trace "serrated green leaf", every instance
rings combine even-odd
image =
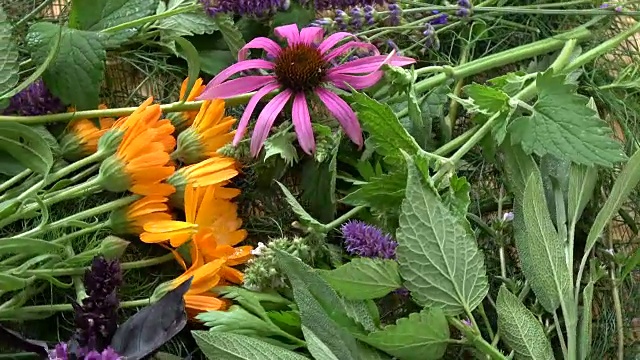
[[[354,258],[348,263],[333,270],[320,272],[320,275],[341,295],[350,300],[364,300],[380,298],[392,291],[401,287],[401,280],[398,271],[397,261],[389,260],[365,258]]]
[[[369,140],[374,144],[377,152],[386,157],[396,158],[396,161],[402,158],[401,150],[402,150],[413,156],[422,150],[416,141],[406,130],[402,125],[392,110],[387,104],[383,104],[362,93],[354,92],[351,96],[351,104],[354,109],[363,128],[370,136]]]
[[[463,89],[472,101],[478,112],[489,114],[500,112],[508,106],[509,99],[510,99],[508,95],[502,91],[491,87],[474,83],[466,86]]]
[[[496,88],[501,90],[509,96],[513,96],[517,94],[524,86],[526,79],[526,73],[521,71],[510,73],[488,80],[488,81],[492,86]]]
[[[588,235],[585,247],[585,254],[590,253],[592,248],[609,222],[618,211],[624,202],[628,200],[629,196],[640,180],[640,149],[633,154],[633,155],[619,174],[612,188],[609,196],[594,220]]]
[[[599,118],[597,112],[587,106],[588,98],[575,93],[576,86],[564,83],[565,76],[554,76],[553,70],[549,70],[542,74],[538,75],[536,81],[536,87],[538,91],[538,101],[534,104],[532,115],[515,119],[509,127],[514,143],[519,143],[527,154],[535,153],[540,156],[550,154],[560,159],[567,159],[573,162],[589,166],[596,165],[611,167],[616,163],[626,160],[621,144],[613,139],[611,128]]]
[[[353,206],[365,206],[382,211],[391,210],[397,210],[400,206],[404,197],[406,185],[406,173],[399,171],[395,171],[387,174],[383,174],[378,176],[374,175],[368,181],[353,192],[349,194],[340,201],[344,203]]]
[[[564,245],[561,241],[553,225],[546,202],[540,175],[538,171],[531,174],[527,183],[520,211],[515,213],[516,227],[521,224],[525,227],[516,232],[516,246],[525,276],[530,283],[531,287],[540,303],[549,313],[553,313],[558,307],[561,301],[571,290],[571,284],[569,272],[565,258]]]
[[[483,255],[478,249],[476,241],[466,229],[463,223],[451,213],[431,187],[423,183],[423,177],[411,158],[407,158],[408,168],[408,178],[405,199],[402,204],[398,230],[395,236],[398,242],[397,255],[401,276],[415,301],[423,306],[442,308],[446,314],[453,315],[472,310],[484,299],[488,290],[488,285]]]
[[[193,336],[200,349],[208,359],[214,360],[218,360],[222,359],[227,360],[308,360],[308,358],[296,353],[248,336],[236,334],[201,331],[192,331]]]
[[[285,272],[291,283],[295,301],[299,309],[303,327],[304,326],[311,330],[318,338],[337,358],[342,360],[357,359],[357,344],[355,339],[346,329],[357,330],[355,324],[348,316],[344,308],[344,304],[335,292],[326,282],[307,265],[293,256],[281,251],[275,251],[276,257],[281,271]]]
[[[435,308],[422,310],[420,313],[411,313],[408,318],[402,318],[397,320],[395,325],[386,326],[383,330],[371,333],[368,336],[359,338],[369,344],[388,353],[401,360],[425,360],[438,359],[442,358],[446,350],[449,338],[449,328],[447,320],[441,309]]]
[[[50,91],[64,102],[73,106],[78,110],[95,109],[99,102],[99,90],[104,74],[106,52],[97,33],[66,28],[62,28],[62,32],[58,54],[43,74],[43,78]],[[37,64],[43,63],[46,59],[51,45],[60,30],[59,25],[48,23],[36,23],[30,27],[27,37],[33,60]]]
[[[280,156],[285,162],[287,166],[292,166],[299,161],[297,150],[293,143],[297,138],[295,133],[284,131],[270,137],[265,141],[264,146],[265,153],[264,158],[265,160],[272,156]]]
[[[177,37],[173,39],[180,47],[187,61],[188,65],[188,80],[186,86],[186,90],[184,96],[180,101],[186,101],[194,85],[198,78],[200,71],[200,58],[198,52],[191,42],[181,37]]]
[[[200,8],[190,12],[177,14],[157,21],[154,27],[162,29],[163,35],[169,38],[180,36],[189,36],[196,35],[211,34],[219,30],[217,25],[213,18]],[[181,7],[193,5],[193,0],[171,0],[165,5],[164,0],[161,0],[155,14],[161,14],[165,12],[175,10]]]
[[[217,24],[218,28],[223,36],[223,38],[229,49],[232,53],[237,54],[244,45],[246,44],[241,32],[235,24],[233,18],[225,14],[218,14],[214,19],[215,23]]]
[[[7,92],[13,88],[19,82],[19,73],[18,48],[12,40],[12,28],[2,8],[0,6],[0,49],[3,49],[0,53],[0,94]]]
[[[547,338],[544,330],[539,322],[533,314],[522,304],[520,300],[502,285],[499,292],[496,304],[497,307],[499,331],[502,337],[515,353],[516,359],[545,360],[555,360],[550,342]]]
[[[34,130],[28,126],[18,123],[0,122],[0,149],[26,167],[41,175],[46,175],[50,170],[53,164],[53,156],[51,150],[44,139]]]
[[[311,226],[320,228],[324,226],[314,218],[302,207],[291,193],[286,187],[286,186],[279,182],[275,181],[279,186],[284,194],[288,203],[291,207],[293,211],[300,219],[302,221],[306,223]]]
[[[579,320],[578,337],[578,359],[583,360],[588,359],[591,353],[592,339],[592,304],[594,288],[594,282],[590,280],[583,290],[583,302],[581,315]]]

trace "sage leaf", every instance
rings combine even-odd
[[[443,203],[435,191],[428,185],[423,183],[421,174],[416,167],[412,158],[407,157],[408,174],[406,197],[402,204],[396,238],[398,242],[397,255],[401,276],[415,301],[422,306],[440,308],[449,316],[472,310],[483,300],[488,291],[488,285],[483,255],[479,250],[475,239],[465,228],[464,219],[457,218]]]
[[[523,271],[540,303],[549,313],[553,313],[558,307],[561,301],[571,290],[571,284],[569,272],[565,258],[565,249],[553,225],[546,202],[541,178],[539,172],[534,172],[528,179],[521,208],[515,214],[515,226],[524,225],[523,229],[519,228],[516,232],[516,245],[522,265]]]
[[[539,322],[533,314],[522,304],[520,300],[502,285],[499,291],[496,304],[497,308],[499,332],[504,340],[515,353],[516,359],[545,360],[555,360],[550,342],[547,338],[544,330]]]
[[[585,287],[583,291],[583,302],[581,316],[579,321],[578,338],[578,359],[582,360],[586,360],[591,353],[592,339],[592,307],[594,288],[594,282],[590,281]]]
[[[322,277],[341,295],[350,300],[363,300],[380,298],[392,291],[401,287],[401,280],[398,271],[397,261],[393,260],[388,260],[364,258],[354,258],[352,261],[333,270],[321,272]]]
[[[442,310],[435,308],[422,310],[420,313],[411,313],[408,318],[402,318],[397,320],[395,325],[386,326],[383,330],[371,333],[365,337],[358,337],[363,341],[374,347],[384,351],[393,356],[399,359],[406,360],[425,360],[438,359],[442,358],[446,350],[449,338],[449,328],[447,320]]]
[[[198,331],[192,331],[192,334],[198,346],[207,358],[213,360],[308,360],[308,358],[294,352],[245,335],[218,332]]]
[[[0,6],[0,49],[3,49],[0,53],[0,94],[10,91],[19,81],[19,72],[18,49],[12,39],[12,28],[10,23],[7,19],[6,14]]]

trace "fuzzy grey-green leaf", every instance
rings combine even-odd
[[[202,331],[193,331],[192,334],[198,346],[208,359],[217,360],[308,360],[308,358],[299,354],[251,337],[237,334]]]
[[[496,304],[497,307],[499,331],[502,337],[515,353],[517,360],[523,359],[532,360],[554,360],[554,357],[550,342],[547,338],[544,330],[539,322],[531,312],[522,304],[520,300],[502,285],[499,292]]]
[[[341,295],[350,300],[363,300],[379,298],[402,286],[396,261],[390,260],[363,258],[354,258],[352,261],[333,270],[320,273],[325,280]]]
[[[7,92],[13,87],[15,86],[19,79],[19,73],[18,50],[11,38],[12,34],[12,28],[2,8],[0,6],[0,49],[3,49],[0,53],[0,94]]]
[[[366,337],[360,338],[370,345],[382,350],[401,360],[423,360],[440,359],[444,355],[449,339],[449,328],[447,320],[442,310],[435,308],[422,310],[420,313],[411,313],[408,318],[402,318],[398,320],[395,325],[386,326],[383,330],[371,333]]]
[[[539,172],[534,172],[528,179],[521,208],[515,213],[516,239],[516,245],[522,265],[523,271],[541,305],[552,314],[558,307],[561,301],[571,290],[571,284],[569,272],[565,258],[565,249],[553,225],[546,202],[541,178]],[[523,224],[524,228],[520,228]]]
[[[442,308],[446,314],[453,315],[472,310],[483,300],[488,291],[488,285],[483,255],[479,250],[476,241],[472,235],[467,232],[462,219],[455,217],[429,185],[423,183],[422,176],[411,158],[407,158],[408,174],[406,197],[402,204],[398,230],[396,236],[398,242],[397,255],[401,276],[415,301],[423,306]]]

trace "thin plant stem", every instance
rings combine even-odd
[[[487,355],[494,360],[507,360],[507,358],[496,348],[484,340],[481,335],[458,320],[452,317],[447,317],[449,323],[455,327],[463,333],[463,334],[475,348]]]
[[[45,0],[31,11],[15,23],[14,28],[17,28],[29,20],[34,16],[40,14],[44,8],[52,4],[54,0]]]
[[[23,180],[31,174],[34,172],[30,169],[25,169],[23,171],[2,183],[1,185],[0,183],[0,193],[4,192],[5,191]]]
[[[478,311],[480,314],[488,333],[489,337],[493,339],[495,335],[490,322],[487,316],[482,302],[481,302],[478,307]]]
[[[365,208],[364,206],[356,206],[348,211],[348,212],[331,222],[325,225],[324,224],[323,230],[327,232],[334,229],[354,216],[359,212]]]
[[[68,312],[73,311],[73,306],[69,302],[64,304],[38,305],[21,307],[13,309],[4,309],[0,310],[0,318],[11,318],[12,314],[17,313],[25,314],[26,313],[45,313]],[[144,306],[152,304],[151,298],[150,298],[120,302],[119,308],[127,308]]]
[[[452,99],[450,103],[448,115],[442,118],[442,128],[441,132],[445,143],[451,140],[455,123],[457,119],[459,104],[457,101]],[[459,65],[463,65],[468,62],[469,55],[472,43],[468,42],[462,49],[459,61]],[[465,81],[464,77],[457,80],[457,81],[454,87],[453,94],[454,96],[459,97],[462,91]]]

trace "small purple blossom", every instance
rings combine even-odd
[[[347,29],[347,20],[348,16],[347,15],[344,11],[340,10],[336,10],[335,15],[336,13],[336,16],[334,20],[337,26],[340,31],[346,31]]]
[[[357,7],[353,7],[350,12],[351,16],[351,20],[350,25],[355,29],[359,29],[362,27],[363,23],[363,14],[361,9]]]
[[[8,107],[2,111],[2,114],[9,115],[34,116],[63,112],[64,106],[59,98],[53,96],[42,80],[37,80],[21,91],[10,99]]]
[[[337,9],[346,9],[350,7],[358,6],[362,6],[369,5],[369,6],[376,5],[380,5],[384,4],[384,0],[315,0],[314,2],[315,10],[319,11]],[[307,1],[304,2],[307,3]]]
[[[463,319],[461,322],[465,325],[469,327],[473,326],[472,325],[472,322],[467,318],[468,319]]]
[[[444,25],[448,23],[448,14],[444,13],[441,13],[441,12],[437,10],[433,10],[432,13],[434,15],[440,15],[435,18],[430,20],[429,23],[433,25]]]
[[[395,251],[397,246],[397,242],[390,235],[385,233],[380,229],[372,225],[367,224],[361,221],[348,221],[342,226],[341,230],[345,239],[345,246],[348,253],[363,257],[376,258],[391,259],[395,258]]]
[[[94,350],[82,355],[78,356],[69,356],[68,349],[68,345],[65,343],[60,343],[55,346],[55,348],[49,352],[48,360],[69,360],[69,358],[77,359],[92,360],[119,360],[123,359],[115,352],[115,350],[109,347],[100,352]]]
[[[366,24],[371,26],[375,24],[375,11],[374,7],[370,5],[366,5],[364,8],[364,19]]]
[[[472,3],[468,0],[459,0],[457,1],[458,9],[456,12],[456,16],[461,17],[467,17],[470,15],[472,7],[473,7]]]
[[[502,221],[504,222],[508,222],[513,220],[514,218],[514,213],[512,212],[507,212],[503,214]]]
[[[240,1],[236,0],[200,0],[205,10],[210,16],[214,16],[220,13],[225,13],[246,16],[264,17],[275,13],[280,10],[286,10],[290,5],[290,0],[244,0]]]
[[[388,8],[390,12],[388,19],[391,26],[396,26],[400,24],[402,12],[402,8],[397,3],[396,5],[395,0],[391,1],[389,1]]]

